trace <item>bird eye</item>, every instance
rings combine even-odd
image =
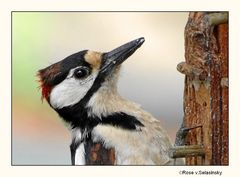
[[[86,68],[79,68],[75,70],[74,73],[74,77],[78,79],[84,78],[85,77],[89,74],[89,70]]]

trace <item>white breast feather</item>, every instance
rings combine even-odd
[[[85,165],[85,154],[84,143],[81,143],[77,149],[76,148],[75,161],[75,165]]]
[[[83,165],[87,164],[85,162],[85,152],[84,143],[81,143],[77,149],[76,148],[75,159],[75,165]],[[81,141],[82,137],[82,134],[79,128],[76,128],[72,130],[72,139],[74,139],[76,141]]]

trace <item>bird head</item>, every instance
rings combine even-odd
[[[61,108],[72,106],[80,102],[81,102],[81,105],[86,105],[90,99],[101,87],[105,87],[105,89],[114,89],[115,82],[117,74],[119,70],[121,64],[139,48],[144,42],[144,38],[138,38],[119,47],[109,52],[104,53],[87,50],[84,50],[77,53],[73,54],[58,62],[38,71],[38,76],[40,81],[40,85],[42,92],[42,99],[46,99],[52,108],[57,109],[63,109]]]

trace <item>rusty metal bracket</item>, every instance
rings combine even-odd
[[[205,155],[205,151],[203,145],[185,145],[185,139],[187,135],[191,130],[199,128],[202,128],[202,125],[197,125],[190,127],[185,127],[182,125],[178,132],[177,131],[175,143],[175,147],[171,148],[169,151],[169,156],[172,158],[179,158],[195,156],[200,156],[204,157]],[[202,133],[202,130],[201,131]]]
[[[178,131],[177,131],[176,135],[175,144],[173,145],[178,146],[184,146],[186,144],[185,139],[189,132],[190,131],[193,129],[202,128],[202,125],[198,125],[190,127],[184,127],[183,123]]]

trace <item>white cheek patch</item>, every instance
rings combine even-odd
[[[70,70],[69,74],[64,81],[63,81],[52,89],[50,96],[50,104],[56,109],[61,109],[61,108],[73,105],[77,103],[85,96],[88,91],[92,86],[96,78],[98,73],[96,72],[92,74],[86,78],[82,79],[77,79],[73,77],[73,73],[76,68]]]

